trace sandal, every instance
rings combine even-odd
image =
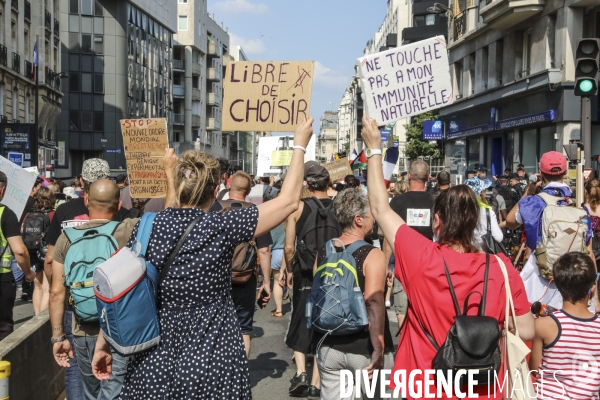
[[[274,312],[271,314],[272,316],[273,317],[279,318],[283,317],[283,313],[281,312]]]

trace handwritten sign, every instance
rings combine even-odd
[[[439,108],[452,102],[452,83],[450,78],[448,58],[445,39],[441,36],[432,38],[363,57],[357,60],[357,64],[366,112],[371,117],[375,119],[380,126],[388,124],[408,117]]]
[[[166,197],[166,177],[163,164],[165,149],[168,145],[168,140],[166,122],[165,118],[148,118],[150,119],[120,120],[122,132],[131,193],[131,198],[155,198]]]
[[[19,217],[21,216],[25,207],[27,200],[35,182],[36,176],[13,163],[0,155],[0,170],[6,174],[8,182],[6,191],[1,203],[9,208]]]
[[[271,166],[277,167],[282,166],[288,166],[290,165],[293,153],[293,150],[277,150],[272,152],[271,162]]]
[[[352,169],[350,167],[348,158],[342,158],[335,161],[328,163],[323,164],[323,167],[327,169],[330,175],[331,182],[334,182],[345,177],[345,176],[353,174]]]
[[[262,61],[258,62],[246,61],[242,62],[228,62],[224,84],[223,116],[222,127],[223,131],[235,131],[294,132],[296,128],[303,120],[309,116],[314,70],[314,62],[282,62],[276,61],[266,62]]]
[[[258,150],[257,171],[256,176],[261,177],[282,174],[282,169],[273,165],[273,161],[277,162],[278,160],[273,160],[273,155],[284,148],[284,137],[280,136],[280,137],[273,136],[259,138]],[[304,157],[304,162],[316,160],[316,135],[313,135],[307,146],[307,151]],[[288,148],[292,148],[294,144],[293,138],[289,138]],[[286,164],[289,165],[289,160]]]

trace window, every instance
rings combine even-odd
[[[81,112],[81,131],[92,131],[92,113],[90,112]]]
[[[74,14],[78,14],[79,12],[79,0],[69,0],[69,13]]]
[[[557,129],[553,126],[546,127],[540,128],[539,151],[540,156],[547,152],[552,151],[556,151],[556,140],[554,139],[554,135]]]
[[[469,87],[470,93],[467,95],[474,94],[475,82],[475,66],[476,60],[475,53],[471,53],[469,56]]]
[[[17,87],[16,87],[14,88],[13,89],[12,97],[13,103],[13,120],[19,120],[18,100],[19,92]]]
[[[69,109],[75,111],[80,109],[80,95],[77,93],[70,93],[69,98]]]
[[[101,95],[95,95],[94,98],[94,111],[103,111],[104,101],[104,97]]]
[[[0,114],[3,115],[4,115],[5,111],[4,109],[5,95],[5,88],[4,84],[0,84]]]
[[[79,90],[79,73],[75,72],[70,72],[69,75],[69,91],[72,92],[78,92]]]
[[[95,0],[94,15],[98,16],[102,16],[103,14],[103,8],[99,1],[100,0]]]
[[[81,16],[81,31],[82,33],[91,34],[92,32],[93,18],[91,17],[87,17],[83,16],[82,18]]]
[[[188,17],[186,16],[179,16],[178,23],[178,30],[181,31],[187,31],[188,29]]]
[[[72,131],[79,131],[79,112],[77,111],[70,111],[69,114],[69,129]]]
[[[81,92],[84,93],[91,93],[92,91],[92,74],[90,73],[82,73],[81,88]]]
[[[535,173],[537,169],[538,164],[537,153],[537,129],[533,129],[523,130],[521,133],[521,163],[523,163],[525,167],[525,171],[529,173]]]
[[[92,35],[88,34],[83,34],[81,35],[82,39],[81,52],[84,53],[91,53],[92,51]]]
[[[104,52],[103,40],[103,36],[101,35],[95,35],[94,38],[94,49],[96,54],[103,54]]]
[[[94,77],[94,93],[104,93],[104,78],[103,74],[95,74]]]
[[[457,62],[455,63],[454,64],[454,71],[456,87],[456,92],[459,96],[463,94],[463,66],[462,62]]]
[[[502,84],[503,62],[503,41],[504,40],[500,39],[496,42],[495,73],[496,85],[500,85]]]
[[[103,132],[104,130],[104,123],[103,117],[104,119],[104,114],[100,112],[96,112],[95,114],[94,112],[94,131],[99,132]]]
[[[530,72],[531,48],[532,43],[531,42],[531,30],[529,30],[524,32],[523,36],[522,67],[521,77],[529,76]]]
[[[81,14],[84,15],[92,15],[92,1],[94,0],[81,0]]]
[[[178,0],[178,3],[183,4],[187,4],[188,2],[188,0]]]
[[[481,68],[482,72],[481,74],[483,90],[487,90],[488,88],[488,59],[489,55],[488,51],[488,47],[486,46],[481,49],[482,53],[481,55],[482,59],[481,60],[482,64]]]
[[[31,96],[28,94],[25,99],[25,123],[31,123],[30,106],[30,102]]]
[[[427,14],[425,20],[425,25],[433,25],[435,24],[436,16],[435,14]]]
[[[69,51],[78,53],[80,48],[79,43],[79,34],[77,33],[70,33],[68,34],[69,40]]]

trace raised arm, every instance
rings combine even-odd
[[[163,161],[166,177],[167,186],[166,191],[167,189],[165,204],[165,208],[173,207],[175,202],[175,197],[176,193],[175,186],[175,166],[178,162],[178,158],[173,148],[165,148],[165,156]]]
[[[388,194],[385,186],[382,168],[382,160],[381,155],[373,155],[368,160],[369,181],[368,184],[368,195],[371,212],[382,230],[387,241],[392,245],[395,241],[395,236],[399,227],[406,223],[403,219],[391,209],[388,200]],[[381,149],[381,136],[377,124],[365,114],[362,120],[363,128],[361,134],[366,148],[377,149]]]
[[[255,233],[255,238],[269,232],[283,221],[291,214],[298,209],[304,175],[304,159],[305,151],[298,148],[294,148],[291,162],[279,196],[258,206],[259,214],[258,224]],[[294,145],[306,148],[311,138],[313,130],[312,129],[313,118],[310,117],[297,127],[294,137]]]

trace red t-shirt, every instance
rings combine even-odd
[[[462,254],[431,241],[406,225],[402,225],[397,232],[394,246],[396,261],[395,275],[403,285],[408,299],[409,305],[399,344],[394,366],[394,370],[406,370],[407,381],[411,371],[417,369],[423,370],[432,369],[432,360],[437,352],[425,335],[419,324],[419,319],[440,347],[445,342],[447,334],[454,321],[455,311],[444,270],[444,258],[447,264],[455,290],[458,302],[462,309],[466,296],[473,291],[483,292],[483,283],[486,260],[486,255],[481,253],[470,253]],[[495,317],[502,326],[505,318],[505,295],[504,278],[496,258],[491,256],[485,315]],[[517,317],[526,314],[530,309],[522,279],[507,257],[500,255],[507,269]],[[469,315],[475,315],[481,298],[475,295],[470,298]],[[480,394],[480,398],[487,396],[488,387],[475,387],[475,392]],[[407,387],[407,398],[412,399]],[[391,388],[395,387],[392,379]],[[433,385],[430,391],[434,392]]]

